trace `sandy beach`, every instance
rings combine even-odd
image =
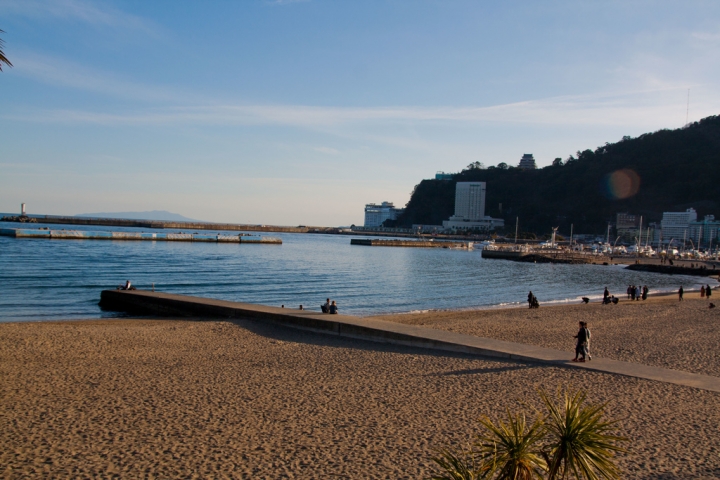
[[[539,407],[535,389],[584,388],[594,402],[610,401],[609,415],[623,418],[623,433],[633,439],[630,452],[619,459],[625,478],[715,478],[720,476],[720,395],[700,390],[593,372],[479,358],[339,338],[267,325],[254,321],[114,320],[73,322],[0,324],[0,431],[0,465],[3,478],[49,477],[186,478],[425,478],[434,470],[430,458],[436,448],[464,446],[471,440],[478,416],[498,417],[525,404]]]
[[[677,295],[652,296],[645,301],[631,301],[624,298],[616,305],[604,305],[597,303],[542,307],[538,309],[520,308],[446,312],[381,316],[375,318],[440,329],[478,336],[541,346],[568,351],[571,359],[579,321],[587,321],[592,334],[591,353],[595,356],[720,377],[720,353],[713,347],[720,338],[720,308],[710,309],[707,299],[701,299],[698,292],[684,294],[684,301],[678,301]]]

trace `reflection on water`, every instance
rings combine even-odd
[[[328,297],[337,301],[343,314],[361,315],[439,309],[463,309],[523,303],[531,289],[542,303],[553,301],[576,301],[580,296],[600,297],[606,284],[614,294],[624,294],[628,284],[648,285],[652,292],[677,289],[681,284],[688,290],[710,280],[700,277],[673,276],[629,271],[620,266],[534,264],[482,259],[479,251],[436,249],[350,246],[349,236],[298,234],[271,234],[283,238],[283,246],[171,242],[20,239],[0,237],[0,281],[3,287],[0,297],[0,321],[81,318],[92,318],[113,315],[97,307],[101,289],[113,288],[128,279],[141,289],[150,289],[152,282],[158,291],[296,308],[300,304],[315,310]],[[139,231],[117,227],[86,227],[90,230]],[[19,228],[18,224],[0,223],[0,228]]]

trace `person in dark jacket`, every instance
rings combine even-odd
[[[571,361],[578,362],[585,362],[586,356],[586,348],[588,339],[587,336],[588,331],[585,327],[584,321],[579,322],[579,329],[578,334],[573,337],[577,339],[575,353],[575,358]],[[582,358],[578,358],[581,354]]]

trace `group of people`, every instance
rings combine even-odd
[[[705,286],[701,286],[700,293],[701,298],[706,298],[710,299],[712,295],[712,290],[709,284]],[[679,301],[683,301],[684,291],[683,285],[679,287],[678,293]],[[710,308],[714,308],[714,304],[710,304]]]
[[[528,295],[527,299],[529,306],[530,309],[535,308],[539,308],[539,304],[538,300],[535,296],[531,290]]]
[[[629,285],[627,289],[627,298],[632,301],[641,300],[639,299],[646,300],[648,295],[649,289],[646,285],[642,287],[634,285]]]
[[[334,314],[338,314],[338,309],[337,305],[335,301],[331,301],[328,297],[325,304],[321,305],[321,311],[324,313]]]

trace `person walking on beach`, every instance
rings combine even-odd
[[[683,301],[683,298],[684,290],[682,286],[681,285],[678,291],[679,299],[679,301]]]
[[[586,331],[584,327],[584,322],[580,321],[579,324],[579,329],[578,333],[573,337],[577,339],[576,343],[575,354],[575,358],[571,361],[578,362],[585,362],[585,356],[586,358],[585,349],[587,341],[587,335]],[[578,358],[581,354],[583,358]]]
[[[609,296],[610,298],[610,294],[608,290],[607,285],[604,289],[603,298],[603,303],[607,303],[607,300]]]
[[[705,297],[706,290],[705,292],[705,286],[703,285],[700,290],[700,297],[703,298]]]
[[[631,301],[634,301],[635,299],[636,294],[636,290],[634,285],[631,285],[630,290],[630,297]]]
[[[583,322],[583,326],[586,333],[586,342],[584,350],[584,352],[587,356],[587,360],[592,360],[592,357],[590,353],[590,347],[591,333],[589,329],[588,324],[587,322]]]
[[[630,300],[631,296],[631,292],[632,286],[630,285],[628,285],[627,292],[627,299]]]
[[[642,299],[643,301],[647,300],[649,289],[647,286],[648,285],[645,285],[642,290]]]
[[[709,300],[711,296],[711,288],[708,284],[706,287],[706,296],[708,299]]]
[[[640,285],[637,285],[635,289],[635,300],[638,301],[641,299],[642,291],[642,289]]]
[[[533,307],[533,302],[534,296],[532,292],[533,291],[529,291],[527,299],[529,305],[529,309]]]

